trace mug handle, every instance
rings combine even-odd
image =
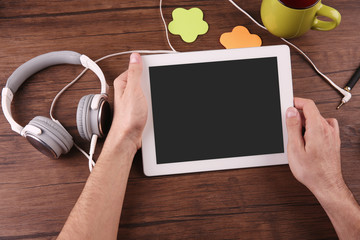
[[[311,29],[316,30],[324,31],[328,31],[333,29],[339,25],[341,21],[341,16],[339,12],[335,9],[331,7],[321,4],[316,14],[316,15],[323,16],[330,18],[333,21],[327,21],[319,20],[319,19],[315,17]]]

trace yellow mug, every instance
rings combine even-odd
[[[341,16],[337,10],[321,3],[321,0],[318,0],[313,4],[304,8],[295,8],[287,6],[283,3],[287,1],[275,0],[263,0],[261,7],[261,18],[265,27],[275,36],[286,38],[293,38],[298,37],[304,34],[310,29],[324,31],[332,30],[340,24]],[[317,16],[324,16],[331,19],[331,21],[318,20]]]

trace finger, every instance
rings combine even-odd
[[[113,84],[114,86],[115,97],[117,94],[120,98],[122,96],[126,87],[127,83],[128,75],[128,71],[125,71],[115,79]]]
[[[130,57],[129,67],[128,72],[128,85],[130,88],[134,88],[139,86],[142,73],[142,63],[141,56],[137,53],[132,53]]]
[[[330,119],[326,119],[326,120],[329,124],[334,130],[335,140],[336,138],[338,146],[340,149],[341,141],[340,136],[340,132],[338,123],[337,119],[333,118],[328,118]]]
[[[305,128],[308,129],[320,129],[321,122],[323,118],[320,113],[313,100],[301,98],[294,98],[294,104],[297,109],[301,110],[304,116],[305,120]]]
[[[302,110],[306,119],[310,117],[310,118],[313,117],[321,116],[320,113],[313,100],[309,99],[299,98],[295,97],[294,100],[294,105],[298,110]]]
[[[305,119],[304,115],[302,111],[299,111],[300,116],[302,125],[302,127],[305,127]]]
[[[301,118],[299,113],[297,109],[293,107],[291,107],[287,109],[286,114],[286,123],[288,135],[288,147],[290,153],[290,151],[297,152],[304,151],[304,140],[302,134],[302,127]]]
[[[333,118],[330,118],[326,119],[326,120],[331,127],[336,131],[334,132],[338,134],[339,132],[339,127],[337,119]]]

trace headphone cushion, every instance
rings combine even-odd
[[[61,126],[47,117],[37,116],[29,122],[29,124],[37,127],[42,130],[42,134],[37,137],[43,142],[49,146],[55,152],[57,157],[58,157],[62,154],[69,152],[73,145],[73,140],[71,135]]]
[[[90,141],[92,136],[90,121],[89,116],[90,118],[90,110],[91,102],[94,96],[93,94],[88,94],[90,95],[83,96],[80,100],[78,105],[76,118],[77,126],[78,131],[80,136],[84,139]]]

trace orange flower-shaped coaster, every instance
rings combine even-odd
[[[262,45],[262,41],[260,37],[259,36],[255,34],[251,34],[247,28],[243,26],[235,26],[237,27],[233,28],[232,32],[227,32],[222,34],[220,38],[220,43],[227,49],[237,48],[254,47],[258,47]]]

